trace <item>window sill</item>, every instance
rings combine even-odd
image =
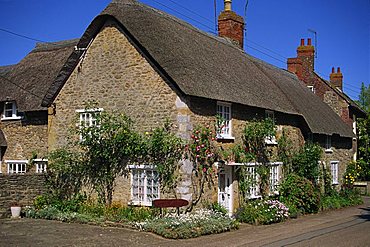
[[[152,202],[144,202],[132,201],[128,203],[129,205],[136,206],[146,206],[150,207],[152,206]]]
[[[333,153],[333,150],[331,149],[325,149],[325,153]]]
[[[278,143],[275,136],[271,136],[273,137],[266,137],[265,140],[265,144],[268,145],[277,145]]]
[[[20,120],[23,118],[20,116],[16,116],[18,117],[3,117],[2,116],[1,121],[9,121],[16,120]]]
[[[216,139],[219,140],[235,140],[235,137],[231,136],[225,136],[227,135],[224,136],[220,135],[222,136],[217,136]]]
[[[279,143],[275,140],[265,140],[265,144],[270,145],[276,145]]]

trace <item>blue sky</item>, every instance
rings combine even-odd
[[[370,0],[248,0],[248,5],[246,13],[246,25],[247,29],[245,45],[245,50],[252,55],[281,68],[286,68],[286,58],[296,56],[296,50],[301,38],[314,38],[313,33],[307,30],[311,29],[317,31],[317,58],[315,62],[315,69],[323,78],[328,79],[332,66],[341,68],[344,78],[344,90],[350,97],[357,99],[362,81],[368,86],[370,82]],[[0,66],[17,63],[35,46],[35,41],[10,34],[6,30],[42,41],[56,41],[80,37],[94,17],[103,10],[110,0],[0,0]],[[207,32],[215,32],[214,15],[214,0],[139,0],[143,3],[165,11],[178,17]],[[235,12],[244,16],[246,0],[233,0],[232,7]],[[223,7],[223,0],[216,0],[217,16]]]

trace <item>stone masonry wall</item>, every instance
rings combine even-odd
[[[0,127],[3,131],[4,134],[7,141],[7,148],[2,161],[9,160],[29,160],[32,156],[33,151],[40,157],[45,157],[47,153],[47,125],[45,120],[45,124],[31,124],[25,121],[18,120],[16,121],[4,121],[0,123]],[[7,168],[5,162],[2,162],[1,172],[6,174]]]
[[[33,174],[23,174],[21,175],[0,175],[0,218],[9,217],[10,215],[10,206],[16,202],[23,207],[23,206],[32,205],[35,198],[45,192],[44,177],[43,175]]]

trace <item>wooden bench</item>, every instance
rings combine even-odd
[[[179,208],[185,206],[186,206],[190,203],[186,200],[182,199],[155,199],[157,200],[153,200],[153,206],[159,208],[160,208],[160,213],[162,216],[162,208],[171,208],[169,207],[177,208],[177,214],[180,215],[180,211]]]

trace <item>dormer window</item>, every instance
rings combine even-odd
[[[1,116],[1,120],[16,120],[21,119],[21,117],[17,115],[17,109],[15,101],[7,101],[6,103],[5,101],[3,108],[3,112]]]
[[[332,147],[332,143],[331,136],[327,135],[326,137],[325,150],[326,153],[331,153],[333,152]]]

